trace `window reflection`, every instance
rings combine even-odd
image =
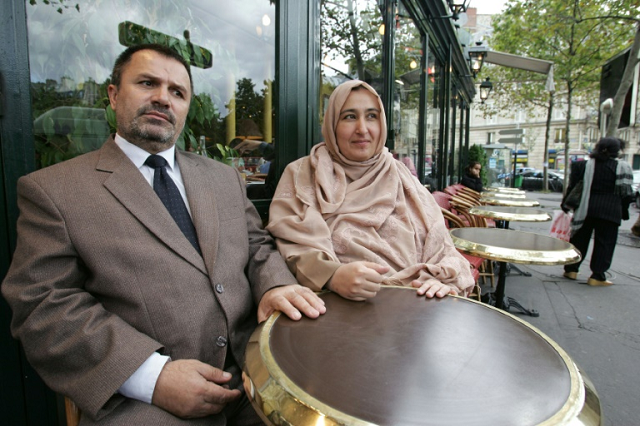
[[[320,110],[323,114],[326,109],[328,98],[335,87],[346,80],[357,79],[365,81],[381,93],[383,85],[382,76],[382,35],[384,31],[382,24],[383,20],[379,9],[377,0],[322,0],[321,7],[321,65],[322,84],[320,96]]]
[[[428,53],[427,84],[427,140],[425,164],[425,184],[429,184],[432,190],[437,189],[437,183],[435,179],[437,175],[438,157],[438,142],[440,138],[440,80],[442,73],[442,67],[435,57],[430,48]]]
[[[275,75],[275,5],[270,0],[244,0],[229,7],[229,3],[219,0],[179,0],[168,2],[158,2],[149,0],[78,1],[78,7],[58,9],[51,4],[39,3],[27,5],[33,118],[38,167],[44,167],[98,148],[115,128],[114,114],[104,113],[108,105],[107,88],[113,62],[126,45],[142,41],[170,44],[192,61],[194,94],[185,129],[178,144],[181,148],[216,158],[237,167],[250,185],[263,184],[273,158],[274,126],[273,84]],[[257,197],[269,196],[268,192],[253,190],[252,194]]]
[[[419,142],[418,132],[419,128],[419,115],[421,85],[420,81],[422,70],[420,66],[423,54],[420,35],[419,31],[401,2],[397,7],[395,37],[395,80],[393,122],[394,152],[395,156],[408,166],[413,173],[416,169],[419,161],[424,162],[425,158],[418,158]]]

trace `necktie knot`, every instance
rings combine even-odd
[[[144,164],[154,169],[166,167],[168,163],[165,158],[159,155],[150,155],[146,160]]]
[[[151,155],[146,159],[144,164],[154,169],[153,187],[156,193],[173,218],[180,229],[197,251],[200,252],[196,231],[184,201],[175,183],[171,178],[166,168],[168,164],[167,160],[159,155]]]

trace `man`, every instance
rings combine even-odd
[[[22,342],[30,362],[52,389],[71,398],[82,409],[82,424],[175,424],[240,425],[260,423],[242,391],[240,366],[248,338],[256,325],[256,303],[259,322],[278,309],[295,321],[303,314],[314,318],[326,311],[320,298],[294,281],[246,194],[243,181],[236,170],[200,156],[175,150],[175,143],[184,126],[193,90],[189,66],[176,52],[156,44],[128,48],[116,61],[108,90],[110,103],[117,116],[118,131],[101,149],[22,177],[18,184],[20,214],[17,247],[2,290],[13,311],[12,332]],[[177,189],[169,203],[179,203],[185,214],[179,220],[172,217],[156,178]],[[151,153],[159,155],[166,166],[148,162]],[[183,229],[185,215],[191,234]],[[168,172],[170,183],[161,175]]]

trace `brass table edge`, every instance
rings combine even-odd
[[[454,235],[456,228],[449,231],[454,244],[458,250],[470,255],[501,262],[543,265],[561,265],[574,263],[579,261],[582,257],[572,244],[568,243],[571,247],[564,250],[544,251],[512,249],[482,244],[463,239]],[[505,230],[507,232],[518,232],[539,235],[532,232]],[[497,232],[504,231],[496,229]]]
[[[246,393],[251,403],[264,421],[268,424],[274,424],[269,420],[276,420],[275,424],[296,426],[301,424],[330,426],[337,425],[372,426],[376,425],[346,414],[320,402],[290,380],[277,365],[270,349],[268,337],[275,322],[281,314],[277,311],[265,322],[257,327],[249,341],[247,352],[257,345],[263,362],[252,367],[263,371],[251,371],[246,359],[243,368],[243,381]],[[472,299],[449,295],[466,302],[479,304],[511,319],[534,331],[558,353],[569,373],[571,384],[569,395],[562,408],[538,426],[568,425],[601,426],[601,408],[598,396],[588,376],[583,378],[578,367],[558,344],[535,326],[505,311]],[[286,404],[293,409],[295,418],[284,417],[281,409]],[[267,378],[257,384],[253,378],[265,374]],[[397,286],[384,286],[416,291],[416,288]],[[301,395],[297,399],[294,394]]]
[[[538,213],[522,214],[502,212],[494,212],[482,209],[480,206],[470,208],[469,213],[474,215],[497,220],[532,222],[544,222],[549,221],[553,218],[547,213]]]
[[[486,204],[501,206],[524,207],[536,207],[541,206],[539,202],[535,200],[519,199],[510,199],[506,198],[502,199],[492,198],[484,198],[480,201]]]

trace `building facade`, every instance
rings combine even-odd
[[[0,190],[2,194],[0,237],[0,280],[7,272],[16,240],[16,180],[25,174],[98,148],[116,125],[106,97],[112,63],[127,46],[144,42],[168,43],[182,53],[192,64],[194,99],[179,147],[216,157],[240,169],[247,179],[247,190],[259,211],[266,216],[270,199],[264,180],[270,168],[276,180],[287,164],[309,153],[311,146],[321,141],[320,125],[328,96],[335,86],[346,79],[360,78],[370,83],[381,95],[387,114],[389,133],[387,147],[399,157],[411,157],[423,182],[428,172],[434,185],[441,186],[455,182],[468,148],[470,109],[476,91],[464,46],[459,41],[449,2],[442,0],[340,0],[329,2],[310,0],[245,0],[231,4],[220,0],[97,0],[56,2],[8,0],[0,2]],[[9,333],[10,311],[5,301],[0,299],[0,351],[3,360],[0,372],[0,425],[63,425],[63,401],[42,383]]]

